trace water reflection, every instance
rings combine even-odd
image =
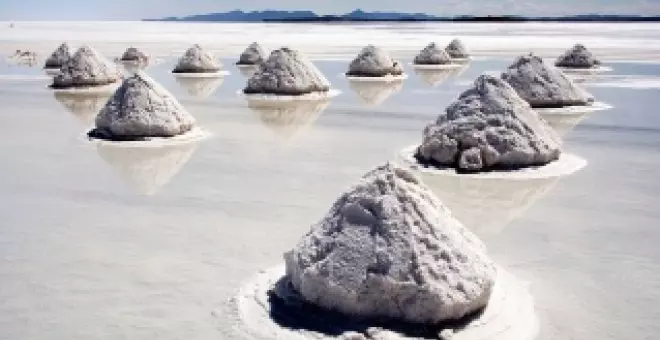
[[[549,178],[518,180],[509,180],[500,178],[494,179],[454,176],[435,175],[422,173],[422,179],[450,210],[455,217],[479,236],[491,235],[500,233],[514,220],[519,217],[541,197],[552,189],[559,178]]]
[[[330,102],[329,100],[322,100],[318,101],[309,101],[283,102],[271,101],[267,102],[253,101],[248,101],[248,107],[254,112],[258,114],[261,121],[268,127],[278,135],[285,139],[289,139],[312,126],[320,114],[326,109]]]
[[[181,77],[175,77],[178,84],[187,91],[189,95],[199,98],[205,98],[210,96],[222,85],[224,81],[224,77],[195,78]]]
[[[102,159],[112,167],[133,190],[142,195],[154,195],[176,175],[189,160],[197,147],[198,142],[186,142],[186,143],[158,146],[124,146],[111,143],[101,143],[97,145],[97,150]]]
[[[110,93],[76,93],[54,92],[54,96],[57,101],[77,118],[86,125],[93,124],[96,116],[106,103],[111,95]]]
[[[440,69],[436,70],[428,69],[419,69],[414,69],[414,73],[420,77],[427,85],[434,87],[438,86],[446,80],[457,71],[454,69]]]
[[[559,136],[563,137],[573,130],[587,115],[585,112],[581,114],[541,114],[540,116],[547,121],[550,126],[559,134]]]
[[[389,82],[367,81],[357,81],[349,80],[349,86],[360,98],[367,106],[377,106],[382,104],[390,97],[401,90],[403,86],[403,81],[401,80]]]

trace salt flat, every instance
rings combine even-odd
[[[502,70],[515,54],[533,49],[550,58],[579,40],[597,52],[614,71],[585,83],[590,92],[613,109],[587,114],[573,130],[566,132],[566,150],[587,159],[588,167],[556,182],[542,194],[516,187],[516,199],[530,206],[511,221],[492,221],[495,231],[481,234],[493,257],[510,272],[530,282],[541,327],[540,339],[652,339],[660,337],[660,251],[657,246],[660,198],[660,119],[656,86],[618,86],[618,79],[656,81],[660,76],[660,24],[506,24],[298,25],[142,23],[19,23],[12,29],[0,23],[0,53],[5,57],[18,48],[38,51],[42,57],[67,38],[75,46],[88,42],[112,58],[120,55],[130,43],[159,58],[160,62],[146,71],[173,93],[211,135],[192,149],[112,155],[81,139],[91,122],[54,97],[39,66],[31,68],[2,63],[0,67],[0,174],[0,339],[245,339],[237,329],[233,298],[244,281],[281,262],[281,256],[325,213],[338,194],[367,170],[397,156],[399,150],[420,140],[422,128],[481,73]],[[310,54],[335,87],[343,92],[321,111],[294,116],[253,109],[236,93],[246,82],[232,63],[252,40],[261,40],[268,49],[291,43]],[[376,105],[368,105],[340,75],[350,59],[366,43],[381,44],[406,62],[433,38],[442,44],[459,33],[478,56],[467,69],[449,75],[445,81],[432,87],[405,65],[410,78]],[[217,51],[230,74],[206,96],[195,96],[169,73],[178,55],[190,46],[191,37]],[[483,229],[490,221],[474,219]]]

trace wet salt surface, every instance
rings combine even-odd
[[[330,78],[334,86],[343,92],[308,124],[290,125],[299,132],[283,135],[276,128],[288,123],[273,116],[266,120],[235,93],[246,83],[229,58],[222,61],[231,73],[216,90],[204,98],[191,95],[169,72],[176,59],[170,58],[146,70],[176,96],[213,137],[199,142],[194,150],[159,156],[134,169],[132,155],[108,155],[90,143],[81,142],[79,136],[90,128],[55,99],[46,82],[0,79],[1,120],[0,233],[0,338],[15,339],[177,339],[249,339],[238,332],[232,298],[247,279],[281,261],[281,257],[327,210],[338,194],[368,169],[396,156],[403,147],[419,142],[422,129],[481,72],[503,69],[512,60],[493,58],[474,61],[461,75],[454,75],[432,88],[410,69],[402,88],[377,106],[367,107],[345,79]],[[530,282],[541,327],[540,339],[652,339],[660,336],[660,310],[654,306],[660,305],[660,251],[657,245],[660,198],[660,117],[655,109],[660,103],[656,90],[595,87],[588,90],[615,108],[589,114],[565,136],[567,150],[588,160],[589,166],[559,181],[541,195],[530,195],[536,202],[504,229],[498,221],[492,221],[495,232],[481,234],[493,257],[513,274]],[[658,65],[617,63],[610,75],[659,76]],[[344,72],[347,62],[321,61],[316,64],[327,76]],[[41,75],[39,68],[10,69],[2,64],[0,74]],[[485,228],[494,214],[486,214],[478,226]]]

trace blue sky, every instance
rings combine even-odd
[[[412,12],[424,12],[443,15],[472,14],[479,15],[490,14],[555,15],[592,13],[660,15],[660,0],[403,0],[374,0],[366,1],[344,0],[307,1],[297,0],[253,0],[247,1],[225,0],[111,0],[102,1],[82,0],[0,0],[0,20],[134,20],[144,18],[157,18],[167,16],[180,16],[213,12],[220,12],[235,9],[253,10],[258,9],[309,9],[326,14],[347,12],[357,7],[370,11],[380,10],[384,11],[389,10]]]

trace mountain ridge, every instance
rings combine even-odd
[[[538,21],[581,22],[660,22],[660,16],[617,15],[605,14],[585,14],[565,16],[534,16],[500,15],[475,16],[471,15],[449,16],[440,16],[423,13],[411,13],[379,11],[367,12],[360,9],[356,9],[349,13],[334,15],[320,15],[310,10],[295,10],[291,11],[273,10],[251,11],[234,10],[227,12],[200,14],[178,17],[172,16],[160,19],[143,19],[147,21],[171,21],[194,22],[377,22],[381,21],[422,22],[513,22]]]

